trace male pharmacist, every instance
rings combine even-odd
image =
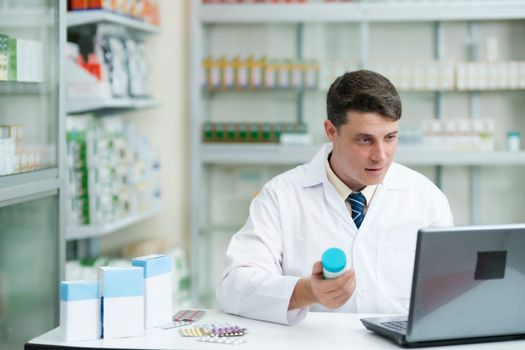
[[[334,81],[327,94],[327,118],[324,122],[325,133],[331,142],[323,146],[310,162],[279,175],[268,182],[251,204],[247,223],[232,238],[226,254],[226,269],[217,290],[217,298],[223,309],[227,312],[251,318],[292,325],[305,317],[308,310],[318,311],[370,313],[408,313],[417,232],[419,228],[430,226],[451,226],[453,221],[448,201],[442,192],[424,176],[392,161],[397,147],[401,104],[400,98],[395,88],[388,79],[371,71],[362,70],[345,74]],[[349,270],[335,279],[323,279],[320,259],[323,252],[329,247],[338,247],[346,253]]]

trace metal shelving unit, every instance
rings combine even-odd
[[[105,10],[85,10],[83,11],[72,11],[68,13],[67,20],[67,24],[69,28],[100,23],[111,23],[120,25],[130,29],[135,30],[143,34],[156,34],[160,32],[159,26],[147,23],[139,19],[131,17]]]
[[[22,168],[22,154],[30,146],[46,155],[41,164],[29,169],[19,169],[18,173],[0,176],[0,220],[2,228],[0,238],[0,254],[3,258],[0,262],[0,303],[3,307],[0,316],[0,349],[21,348],[28,339],[58,325],[58,285],[64,275],[65,253],[63,202],[64,154],[65,143],[62,137],[64,131],[63,78],[61,57],[66,38],[65,14],[67,1],[37,2],[20,0],[15,3],[5,3],[0,13],[0,33],[17,40],[29,40],[35,49],[18,54],[24,56],[35,56],[32,64],[45,66],[41,82],[33,83],[17,81],[0,81],[0,125],[17,125],[24,130],[23,136],[16,142],[17,162]],[[38,54],[38,46],[43,47],[41,58]],[[10,138],[18,138],[11,133]],[[8,157],[7,152],[1,157]]]
[[[99,239],[104,236],[138,223],[153,217],[163,210],[163,206],[161,202],[157,205],[144,212],[139,212],[112,222],[79,226],[68,226],[65,230],[65,240],[69,242],[75,241],[78,245],[77,250],[83,254],[96,255],[100,254]],[[124,28],[134,36],[142,38],[160,33],[159,26],[147,23],[139,19],[106,10],[84,10],[80,11],[68,11],[67,16],[67,30],[73,32],[81,32],[88,27],[95,27],[101,24],[112,24]],[[94,99],[74,99],[66,100],[66,112],[71,115],[70,118],[75,118],[74,114],[91,113],[101,117],[106,115],[135,110],[153,108],[160,106],[162,102],[154,98],[147,97],[141,98],[126,97],[124,98]]]
[[[114,222],[97,225],[90,225],[67,228],[66,241],[82,239],[100,237],[117,231],[150,218],[155,216],[163,210],[163,206],[159,206],[150,209],[150,210],[130,216]]]
[[[78,100],[68,101],[66,108],[67,113],[70,114],[90,112],[97,112],[101,113],[106,112],[117,112],[120,110],[125,110],[144,109],[158,107],[162,103],[158,100],[147,98],[143,99],[135,98],[112,98],[114,99],[102,100]]]
[[[254,23],[310,23],[314,22],[331,23],[365,22],[440,21],[492,20],[501,19],[519,19],[525,17],[525,11],[522,0],[485,1],[445,0],[434,3],[427,1],[409,1],[381,3],[346,3],[318,4],[313,3],[297,4],[244,4],[233,5],[235,4],[219,5],[207,4],[203,5],[197,18],[203,23],[208,24]]]
[[[271,145],[214,144],[204,144],[202,148],[202,162],[207,165],[239,165],[243,164],[260,165],[286,165],[303,164],[309,162],[322,145],[299,146]],[[395,161],[410,166],[444,165],[449,166],[463,166],[467,165],[486,166],[502,166],[525,165],[525,152],[496,151],[492,152],[457,152],[439,151],[428,149],[412,148],[400,146],[396,154]]]
[[[304,25],[331,24],[338,25],[351,24],[357,28],[357,36],[350,39],[359,53],[357,58],[359,67],[368,68],[370,63],[370,25],[378,23],[393,23],[409,22],[415,24],[427,22],[433,25],[433,36],[432,59],[439,61],[443,59],[443,41],[447,40],[443,33],[442,22],[458,22],[473,23],[477,21],[493,22],[525,19],[525,2],[517,0],[491,1],[454,0],[428,1],[330,3],[276,4],[204,4],[199,0],[193,0],[191,4],[190,88],[191,144],[191,175],[192,181],[190,195],[191,209],[191,237],[192,257],[210,256],[212,252],[209,242],[214,239],[214,232],[217,227],[224,227],[210,222],[210,211],[208,207],[213,194],[210,188],[212,170],[218,167],[275,166],[302,164],[309,161],[319,148],[319,145],[300,146],[240,144],[208,144],[202,142],[201,131],[202,124],[213,112],[207,100],[221,95],[231,99],[232,91],[219,91],[209,92],[202,89],[203,74],[201,62],[209,53],[206,49],[214,38],[209,32],[224,25],[230,32],[235,25],[243,26],[273,24],[280,27],[295,28],[296,59],[303,59],[305,46]],[[436,183],[441,185],[443,167],[466,167],[469,174],[469,184],[470,222],[479,222],[480,167],[495,168],[505,166],[517,167],[525,165],[525,152],[494,151],[490,152],[456,152],[434,151],[400,146],[395,161],[411,166],[435,166]],[[195,302],[209,305],[211,294],[210,258],[198,260],[194,258],[192,262],[192,275],[200,277],[193,283]],[[443,115],[443,104],[444,94],[450,91],[407,91],[407,93],[435,94],[429,97],[434,101],[433,118],[440,119]],[[477,98],[486,92],[463,91],[451,90],[452,95],[457,93],[469,100],[469,118],[476,118]],[[296,95],[296,120],[302,121],[305,108],[305,91],[282,92]],[[266,96],[270,93],[277,95],[279,91],[262,91],[253,93]],[[474,51],[472,47],[473,38],[469,37],[470,49]],[[242,98],[251,93],[242,91]],[[466,58],[473,61],[477,58],[472,56]],[[311,95],[319,92],[306,91]],[[227,230],[236,226],[225,226]],[[265,30],[269,27],[260,26]]]

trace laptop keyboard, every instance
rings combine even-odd
[[[407,326],[407,321],[393,321],[389,322],[383,322],[380,324],[399,333],[406,334]]]

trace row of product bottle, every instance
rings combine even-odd
[[[399,143],[403,146],[420,146],[427,149],[449,151],[495,151],[494,122],[492,119],[432,119],[423,122],[419,125],[409,125],[401,126],[399,136]]]
[[[457,64],[457,90],[484,90],[507,89],[525,89],[525,61],[513,61],[509,62],[476,62]]]
[[[249,90],[253,91],[271,89],[316,89],[327,90],[335,79],[346,72],[359,69],[357,63],[351,62],[324,62],[318,63],[314,61],[296,62],[289,60],[269,60],[264,57],[256,60],[251,56],[245,60],[238,57],[231,59],[224,57],[217,59],[209,57],[203,62],[205,80],[203,84],[208,91],[217,91],[234,90],[238,91]],[[372,63],[369,68],[389,78],[398,89],[403,91],[454,90],[472,90],[525,89],[525,61],[513,61],[509,62],[474,62],[470,63],[430,62],[395,63]]]
[[[470,63],[432,62],[390,63],[371,63],[369,69],[384,75],[400,90],[407,91],[430,90],[477,90],[500,89],[525,89],[525,61],[514,61],[512,62],[474,62]],[[357,64],[352,62],[322,62],[320,70],[320,81],[319,86],[321,90],[327,90],[332,82],[339,76],[346,72],[358,69]]]
[[[4,34],[0,34],[0,81],[38,82],[43,82],[43,50],[42,43],[37,41],[11,37]]]
[[[222,123],[206,122],[203,126],[203,142],[243,143],[280,143],[284,135],[291,134],[297,134],[299,135],[308,133],[306,124],[292,123]]]
[[[118,13],[136,18],[152,24],[159,25],[160,21],[159,10],[159,4],[158,0],[68,0],[68,10],[71,11],[85,10],[102,9]]]
[[[289,60],[271,60],[265,57],[255,58],[253,56],[243,59],[238,56],[231,58],[224,57],[218,58],[214,58],[210,56],[203,61],[204,75],[205,79],[203,86],[210,91],[217,90],[251,90],[274,89],[288,89],[292,88],[301,89],[316,89],[318,84],[318,80],[319,64],[312,60],[296,62]]]
[[[19,125],[0,125],[0,176],[35,170],[41,168],[41,152],[37,149],[26,149],[23,145],[23,126]]]
[[[147,138],[139,135],[131,124],[125,123],[117,116],[100,119],[89,116],[67,117],[67,156],[68,172],[67,185],[69,220],[71,226],[80,225],[109,223],[138,213],[147,212],[160,204],[160,181],[159,177],[160,169],[158,158]]]

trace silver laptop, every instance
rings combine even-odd
[[[367,318],[361,320],[366,328],[390,338],[400,345],[413,347],[508,340],[525,338],[525,224],[492,226],[471,226],[444,228],[428,228],[419,230],[418,234],[409,315],[404,317]]]

